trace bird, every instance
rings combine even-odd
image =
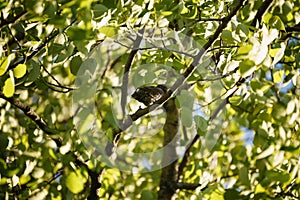
[[[137,88],[133,94],[132,95],[133,98],[138,101],[142,103],[146,106],[149,106],[160,99],[165,95],[168,90],[168,88],[164,85],[160,84],[156,86],[146,86]]]

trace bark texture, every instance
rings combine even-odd
[[[164,107],[167,113],[166,120],[163,130],[164,130],[164,139],[163,143],[164,147],[162,166],[166,166],[162,168],[160,183],[160,188],[158,194],[158,200],[166,200],[171,199],[176,191],[177,187],[177,168],[176,170],[177,161],[176,146],[178,141],[177,137],[178,129],[178,110],[176,107],[174,97],[165,103]]]

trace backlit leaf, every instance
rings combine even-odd
[[[10,62],[12,56],[11,55],[7,57],[2,57],[0,60],[0,76],[2,76],[6,71],[9,66]]]
[[[112,26],[103,26],[105,27],[101,27],[99,30],[99,32],[104,34],[105,35],[109,37],[111,37],[117,34],[117,28]]]
[[[84,185],[86,181],[86,178],[81,174],[79,170],[75,171],[77,172],[72,172],[67,175],[66,180],[66,185],[67,187],[72,193],[77,194],[81,192],[84,188]]]
[[[12,97],[15,91],[14,81],[13,77],[11,77],[7,79],[4,84],[3,89],[3,94],[7,97]]]
[[[14,75],[16,78],[20,78],[24,76],[26,72],[26,68],[27,68],[25,64],[19,64],[13,69]]]
[[[284,72],[283,70],[279,70],[279,71],[274,72],[273,77],[273,79],[275,83],[279,83],[283,80]]]

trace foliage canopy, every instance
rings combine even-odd
[[[291,0],[285,1],[273,0],[227,0],[220,1],[186,0],[109,1],[101,0],[59,0],[55,1],[9,0],[0,2],[0,108],[0,199],[7,199],[117,199],[157,199],[162,187],[170,187],[161,183],[164,178],[163,170],[148,171],[143,173],[127,172],[110,167],[87,149],[77,133],[72,106],[73,92],[76,88],[77,73],[85,66],[91,66],[93,61],[91,57],[109,38],[133,32],[132,45],[137,41],[143,27],[174,31],[190,38],[200,46],[192,56],[165,47],[145,49],[128,50],[121,56],[105,60],[104,54],[96,54],[108,63],[99,79],[101,87],[97,88],[96,103],[99,124],[111,141],[117,136],[113,132],[118,128],[112,108],[116,103],[112,96],[112,91],[122,95],[127,88],[126,81],[135,86],[157,82],[161,68],[144,67],[151,63],[168,66],[181,78],[168,75],[175,82],[183,77],[187,88],[178,95],[175,103],[180,114],[179,120],[183,128],[195,126],[191,144],[175,163],[173,169],[177,177],[172,188],[176,190],[172,196],[181,199],[299,199],[300,183],[300,75],[300,33],[300,2]],[[161,146],[164,135],[162,130],[141,143],[134,135],[151,134],[138,126],[129,129],[133,137],[121,134],[118,146],[137,152],[152,151]],[[136,103],[127,93],[125,97],[126,115],[130,114],[136,123],[143,127],[155,122],[163,127],[165,115],[151,115],[152,111]],[[203,150],[204,141],[213,141],[212,148]],[[127,77],[126,72],[136,72]]]

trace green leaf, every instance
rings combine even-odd
[[[83,61],[82,60],[80,56],[77,56],[73,57],[70,63],[70,70],[72,74],[76,76],[79,69]]]
[[[78,194],[79,193],[84,189],[84,185],[86,181],[86,178],[81,174],[80,170],[76,170],[75,172],[72,172],[67,175],[66,180],[66,185],[69,190],[74,194]]]
[[[102,4],[95,4],[93,7],[92,12],[93,10],[94,18],[98,18],[102,16],[104,13],[108,11],[108,8]]]
[[[25,64],[19,64],[13,69],[14,75],[16,78],[19,78],[23,77],[26,73],[26,68],[27,68]]]
[[[203,133],[204,132],[207,130],[208,124],[207,120],[200,116],[194,116],[194,120],[196,124],[197,130],[198,130]]]
[[[33,62],[30,64],[32,67],[32,68],[28,73],[27,81],[30,82],[34,81],[39,77],[40,73],[40,67],[37,63]]]
[[[233,37],[232,36],[232,32],[228,30],[224,30],[221,35],[222,40],[226,42],[227,43],[233,43],[234,41]]]
[[[246,55],[247,54],[252,50],[253,46],[254,45],[248,44],[246,45],[242,45],[244,46],[239,47],[238,51],[238,55]]]
[[[154,79],[155,80],[157,78],[156,74],[152,71],[147,71],[147,73],[146,73],[144,78],[146,83],[152,83]]]
[[[284,117],[285,117],[286,113],[286,110],[284,106],[283,108],[283,106],[279,104],[275,104],[273,107],[272,112],[273,113],[271,113],[274,118],[276,119],[280,119]]]
[[[239,70],[243,78],[245,78],[251,75],[256,69],[255,63],[251,60],[247,60],[249,59],[245,60],[240,63],[240,67]]]
[[[237,190],[233,189],[230,189],[226,190],[226,191],[224,195],[224,200],[228,200],[239,199],[241,198],[240,194]]]
[[[92,39],[93,37],[92,32],[87,29],[84,29],[72,26],[72,27],[67,30],[67,34],[70,39],[73,40],[82,41],[80,40]]]
[[[194,97],[191,92],[187,91],[188,90],[184,90],[182,91],[181,91],[180,95],[177,96],[177,99],[179,103],[179,107],[187,107],[191,109],[192,109],[194,102]]]
[[[246,167],[242,167],[239,171],[239,179],[242,184],[248,187],[250,187],[250,181],[248,175],[249,177],[248,170]]]
[[[248,26],[244,24],[239,24],[237,27],[238,30],[242,31],[245,35],[246,36],[248,36],[250,31],[249,30]]]
[[[288,181],[290,177],[289,174],[280,172],[275,172],[277,173],[269,174],[271,175],[269,176],[267,175],[269,175],[267,172],[266,175],[269,177],[274,181],[278,181],[282,183],[284,183]]]
[[[7,97],[12,97],[15,91],[14,79],[12,76],[6,80],[3,87],[3,94]]]
[[[188,127],[192,126],[193,120],[193,115],[192,117],[193,112],[192,109],[186,107],[182,107],[181,114],[181,119],[182,125]]]
[[[149,190],[143,190],[141,194],[141,198],[139,199],[144,200],[150,200],[154,199],[154,197],[153,193]]]

